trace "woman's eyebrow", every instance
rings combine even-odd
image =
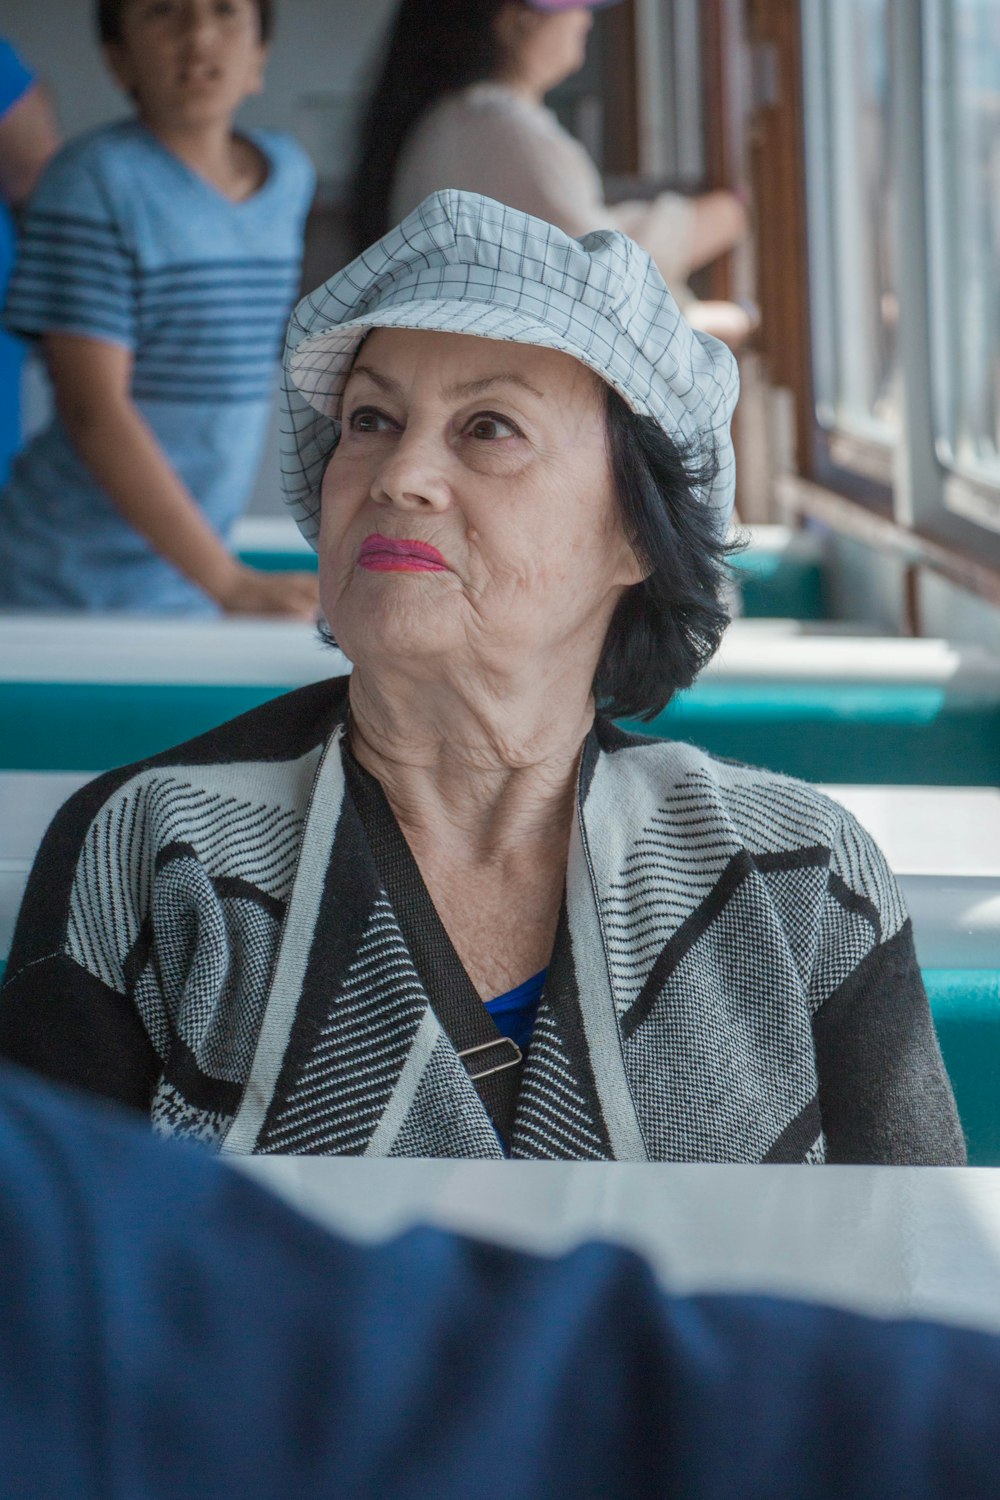
[[[356,376],[364,376],[387,394],[401,396],[403,388],[398,382],[367,365],[355,364],[350,370],[347,383]]]
[[[511,384],[527,391],[539,399],[544,399],[544,394],[516,371],[501,371],[469,381],[453,384],[444,391],[446,399],[466,398],[477,395],[498,384]],[[401,397],[404,393],[403,385],[368,365],[355,364],[347,380],[360,376],[366,377],[386,394]]]
[[[544,394],[516,371],[499,372],[474,380],[450,386],[444,394],[449,398],[474,396],[481,393],[493,385],[501,383],[513,384],[527,391],[540,399],[544,399]]]

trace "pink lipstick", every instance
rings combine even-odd
[[[358,565],[370,571],[448,571],[448,566],[440,552],[430,544],[414,539],[392,538],[375,533],[365,538],[358,553]]]

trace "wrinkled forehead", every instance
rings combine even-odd
[[[359,343],[346,376],[344,398],[359,384],[389,385],[405,391],[459,398],[504,385],[536,400],[550,403],[584,402],[591,407],[603,402],[607,384],[589,367],[566,352],[531,345],[434,330],[379,327],[371,330]]]

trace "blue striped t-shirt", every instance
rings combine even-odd
[[[268,160],[268,176],[259,191],[234,203],[167,149],[137,120],[100,127],[68,145],[47,168],[29,206],[4,316],[9,328],[31,337],[54,331],[82,335],[120,345],[133,355],[132,396],[173,466],[224,539],[247,502],[259,461],[285,323],[298,289],[303,226],[314,188],[314,170],[304,151],[289,137],[258,131],[245,132]],[[57,416],[16,461],[9,483],[0,495],[0,606],[63,609],[207,610],[210,602],[127,525],[75,451]]]

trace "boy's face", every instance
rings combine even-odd
[[[135,97],[142,117],[153,127],[185,129],[229,120],[246,97],[261,90],[267,50],[260,37],[260,14],[256,0],[127,0],[122,17],[120,41],[105,48],[108,61],[120,85]]]

